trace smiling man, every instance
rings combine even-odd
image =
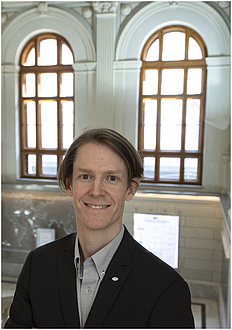
[[[61,165],[58,176],[59,185],[73,200],[73,205],[76,217],[77,232],[34,250],[29,254],[19,278],[13,303],[11,308],[10,317],[6,324],[5,328],[172,328],[194,328],[194,323],[191,308],[191,299],[187,284],[178,273],[136,242],[122,223],[125,202],[131,200],[137,191],[143,170],[140,156],[130,142],[121,135],[111,129],[92,129],[85,132],[72,143]]]

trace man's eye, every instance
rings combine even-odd
[[[90,178],[89,175],[85,174],[84,174],[80,177],[84,180],[88,180]]]
[[[116,181],[117,180],[116,176],[109,176],[109,180],[112,181]]]

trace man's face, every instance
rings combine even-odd
[[[121,227],[125,200],[126,202],[132,199],[137,189],[137,185],[133,182],[128,188],[128,179],[127,168],[122,158],[118,155],[106,145],[91,143],[86,143],[78,148],[76,158],[73,167],[73,175],[71,187],[67,191],[68,195],[73,196],[73,202],[77,223],[77,229],[101,230],[108,229],[117,232]]]

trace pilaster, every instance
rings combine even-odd
[[[96,30],[96,50],[97,58],[96,81],[96,101],[97,125],[103,126],[114,127],[114,89],[113,85],[114,75],[113,67],[114,63],[115,41],[116,12],[118,6],[118,2],[109,2],[93,2],[93,6],[95,14]]]

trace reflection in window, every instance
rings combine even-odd
[[[185,158],[184,165],[184,177],[187,182],[187,180],[192,181],[197,181],[198,169],[198,159],[196,158]]]
[[[32,178],[45,178],[56,179],[58,165],[63,158],[64,153],[69,147],[73,140],[74,132],[74,78],[72,66],[74,60],[72,51],[66,40],[59,36],[54,34],[43,34],[33,38],[26,46],[21,55],[21,151],[21,176]]]
[[[144,166],[144,182],[163,183],[201,184],[202,180],[203,135],[206,79],[206,67],[205,58],[207,54],[206,48],[202,38],[192,29],[182,26],[169,26],[156,31],[147,41],[142,52],[140,103],[139,130],[139,150],[143,156]]]
[[[154,179],[155,175],[155,158],[153,157],[145,157],[143,158],[144,174],[145,178],[149,178]]]
[[[180,174],[180,158],[162,157],[160,159],[160,178],[165,181],[166,180],[170,180],[171,177],[174,180],[179,180]]]

